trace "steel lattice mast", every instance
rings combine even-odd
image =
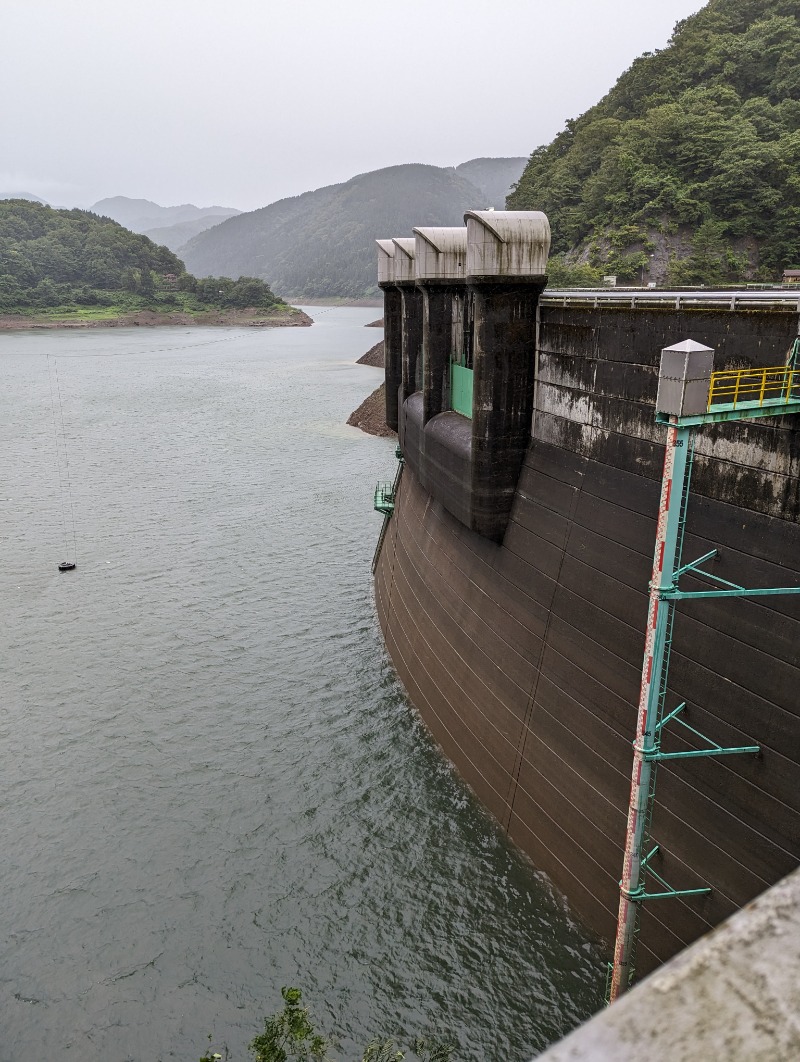
[[[640,905],[647,900],[710,893],[710,888],[678,890],[670,887],[648,864],[659,849],[650,839],[650,824],[655,793],[656,767],[661,760],[759,752],[759,745],[724,748],[678,718],[686,703],[664,715],[675,606],[680,599],[757,596],[800,592],[800,587],[745,589],[699,567],[716,554],[715,550],[683,566],[681,560],[692,465],[693,431],[705,424],[800,412],[800,372],[795,367],[800,349],[800,338],[793,345],[784,367],[713,372],[713,350],[690,340],[662,351],[656,419],[668,426],[654,555],[638,713],[614,959],[609,972],[608,999],[613,1001],[629,987],[632,977]],[[705,746],[688,752],[661,752],[662,730],[672,719],[687,727]],[[689,571],[725,589],[682,591],[677,587],[680,576]],[[649,872],[659,884],[658,891],[646,891],[646,877]]]

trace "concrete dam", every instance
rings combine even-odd
[[[416,229],[413,235],[378,241],[379,279],[385,301],[387,423],[399,432],[399,475],[375,496],[386,516],[374,566],[376,607],[388,652],[414,706],[447,756],[508,835],[558,886],[589,929],[611,943],[627,896],[637,907],[635,974],[654,969],[794,869],[800,857],[800,600],[790,592],[800,587],[800,421],[793,411],[800,389],[791,358],[799,352],[800,293],[788,291],[718,292],[547,292],[545,274],[550,235],[544,214],[473,211],[460,229]],[[627,841],[645,642],[668,430],[659,391],[662,351],[682,345],[734,380],[771,379],[760,370],[779,367],[786,407],[751,418],[718,416],[693,429],[694,463],[678,530],[685,560],[704,559],[703,572],[689,564],[680,569],[690,591],[718,587],[789,588],[776,596],[691,595],[673,603],[659,707],[658,785],[649,785],[639,892],[619,890]],[[699,381],[686,376],[682,385],[687,396]]]

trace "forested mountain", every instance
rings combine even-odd
[[[235,277],[243,273],[265,278],[273,289],[295,300],[329,296],[356,297],[376,292],[376,239],[410,234],[415,225],[463,225],[464,210],[488,206],[521,172],[525,160],[481,159],[454,169],[415,164],[396,166],[356,176],[347,182],[312,191],[233,218],[194,238],[179,250],[188,268],[199,275],[208,272]],[[482,188],[460,175],[471,167],[473,176],[487,186]]]
[[[182,261],[165,247],[156,245],[145,236],[131,232],[111,219],[80,210],[60,210],[28,200],[0,200],[0,313],[65,306],[110,306],[124,301],[128,308],[150,305],[154,299],[165,305],[178,305],[189,311],[203,305],[268,308],[278,302],[266,284],[259,280],[244,277],[237,281],[208,277],[201,281],[185,273]]]
[[[102,218],[81,210],[58,210],[28,200],[3,200],[0,206],[0,308],[31,304],[53,305],[59,297],[91,298],[91,291],[133,290],[142,271],[179,274],[184,271],[181,261],[166,248],[156,246],[147,238],[129,231],[110,219]]]
[[[509,209],[542,209],[548,214],[553,234],[553,273],[568,280],[571,266],[580,263],[576,279],[597,279],[603,273],[687,283],[753,278],[771,280],[779,278],[783,267],[800,264],[800,6],[796,0],[712,0],[700,12],[678,23],[666,49],[640,57],[598,104],[572,122],[548,145],[536,149],[507,205]]]

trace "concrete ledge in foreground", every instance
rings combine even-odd
[[[614,1004],[537,1058],[539,1062],[640,1062],[646,1057],[661,1062],[708,1062],[719,1058],[729,1062],[796,1062],[800,1057],[800,873],[799,869],[663,966]]]

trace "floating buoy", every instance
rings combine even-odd
[[[63,561],[58,564],[58,570],[61,572],[68,571],[72,570],[76,568],[76,562],[72,561]]]

